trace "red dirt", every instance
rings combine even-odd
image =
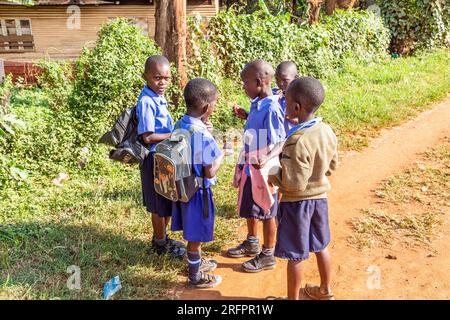
[[[373,140],[369,147],[360,153],[348,153],[341,157],[341,165],[331,180],[333,189],[329,195],[329,201],[332,241],[329,248],[333,258],[332,276],[333,280],[332,285],[336,299],[450,299],[450,254],[450,222],[446,221],[439,227],[445,236],[432,242],[432,246],[436,253],[431,257],[427,257],[430,251],[418,248],[413,249],[407,248],[390,249],[376,248],[368,252],[361,252],[349,246],[347,240],[351,232],[348,222],[351,218],[359,216],[362,209],[367,208],[374,202],[373,190],[386,178],[401,171],[418,159],[420,153],[438,144],[441,139],[450,135],[450,97],[429,111],[423,113],[413,120],[402,125],[382,132],[379,138]],[[239,265],[247,259],[232,259],[222,256],[216,256],[219,265],[215,273],[223,276],[223,282],[216,288],[205,290],[193,290],[182,287],[177,288],[175,295],[180,299],[264,299],[268,296],[286,296],[286,261],[279,260],[276,269],[255,274],[244,273]],[[367,271],[368,266],[378,266],[381,272],[380,289],[368,289],[367,282],[370,275]],[[319,280],[314,255],[306,263],[305,282],[318,284]],[[390,254],[398,259],[385,259]],[[242,236],[246,233],[243,229]]]

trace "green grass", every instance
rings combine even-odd
[[[151,224],[150,217],[141,205],[140,179],[137,166],[126,170],[121,166],[112,164],[108,173],[101,176],[91,176],[84,174],[70,177],[62,187],[57,187],[44,179],[32,182],[28,188],[17,190],[8,190],[0,202],[0,298],[17,298],[38,299],[45,298],[80,299],[100,299],[103,283],[113,276],[119,275],[123,282],[123,289],[117,294],[117,298],[126,299],[150,299],[167,297],[167,290],[175,284],[178,276],[183,274],[185,267],[184,263],[170,260],[146,253],[151,235]],[[218,216],[216,222],[216,240],[204,246],[205,253],[218,253],[230,240],[235,238],[237,220],[233,205],[236,201],[236,191],[231,189],[225,182],[215,188]],[[65,271],[71,264],[81,267],[82,288],[80,292],[67,290],[66,283],[69,276]],[[227,165],[219,177],[223,181],[230,179],[231,165]],[[171,235],[179,239],[180,235],[175,233]]]
[[[401,123],[429,107],[431,102],[444,98],[448,94],[450,87],[450,50],[442,49],[430,54],[385,61],[381,63],[364,66],[348,63],[342,72],[324,81],[327,91],[327,96],[324,105],[319,109],[319,113],[335,130],[339,138],[341,150],[357,150],[367,146],[371,138],[377,135],[380,129],[393,126]]]
[[[107,148],[98,150],[86,169],[72,172],[63,187],[56,187],[50,182],[54,177],[41,176],[35,172],[30,173],[28,182],[19,188],[0,188],[0,299],[100,299],[103,283],[118,274],[123,282],[123,289],[114,297],[122,299],[144,299],[173,298],[169,290],[185,276],[185,267],[183,263],[146,254],[152,232],[150,218],[141,205],[140,179],[137,167],[129,168],[106,160]],[[327,80],[327,100],[320,113],[335,129],[339,135],[342,149],[360,149],[382,128],[399,123],[428,107],[429,102],[442,98],[447,94],[450,82],[448,74],[449,52],[442,50],[425,56],[386,61],[379,65],[359,66],[348,65],[347,71]],[[219,253],[230,243],[237,240],[237,228],[244,223],[235,212],[237,192],[231,185],[234,164],[231,158],[222,168],[218,177],[219,183],[214,189],[217,208],[215,241],[203,247],[207,254]],[[48,105],[39,90],[22,90],[14,93],[12,110],[27,121],[45,122]],[[69,275],[66,271],[71,264],[81,267],[81,291],[71,291],[65,286]],[[230,89],[230,95],[222,98],[244,103],[247,99]],[[222,115],[217,121],[226,121],[225,112]],[[57,164],[57,168],[64,168],[64,164]],[[176,233],[173,237],[180,239],[180,234]],[[49,164],[37,164],[44,167]]]

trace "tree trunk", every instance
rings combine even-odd
[[[182,89],[187,84],[186,63],[186,38],[187,34],[186,17],[186,0],[158,0],[156,4],[155,21],[156,19],[155,40],[162,50],[162,54],[166,56],[169,60],[174,63],[177,69],[179,84]]]
[[[178,73],[181,88],[184,88],[187,82],[186,65],[186,38],[187,34],[186,17],[186,0],[174,0],[169,2],[168,11],[168,15],[165,46],[163,51],[170,61],[175,63]]]
[[[337,2],[337,0],[327,0],[326,5],[326,9],[327,15],[332,15],[334,12],[336,8]]]
[[[351,9],[356,6],[359,5],[359,1],[357,0],[339,0],[337,1],[337,5],[340,9],[344,9],[346,10]]]
[[[155,41],[160,48],[164,51],[165,45],[166,36],[168,21],[168,11],[167,13],[168,8],[169,0],[156,0],[155,17]]]
[[[309,8],[310,6],[309,15],[309,24],[314,24],[318,22],[319,21],[319,17],[321,6],[323,2],[323,0],[308,0]]]

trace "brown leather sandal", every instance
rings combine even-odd
[[[320,288],[317,286],[309,284],[306,284],[305,288],[304,289],[305,294],[310,298],[314,300],[335,300],[334,297],[333,293],[328,294],[324,294],[320,292]]]

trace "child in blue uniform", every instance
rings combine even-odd
[[[296,65],[290,61],[284,61],[279,64],[276,69],[275,73],[275,77],[277,88],[272,89],[274,95],[279,95],[279,102],[285,115],[284,128],[285,126],[286,135],[292,127],[297,124],[295,119],[289,119],[286,114],[286,96],[285,98],[286,91],[290,83],[294,80],[298,78],[298,73]]]
[[[147,83],[143,89],[138,99],[136,110],[136,114],[138,121],[138,127],[137,132],[140,136],[143,142],[149,146],[150,153],[141,167],[141,177],[143,198],[143,202],[148,212],[152,214],[153,237],[151,249],[159,255],[168,253],[172,256],[177,257],[182,257],[186,251],[184,245],[167,237],[166,233],[166,229],[169,222],[172,210],[172,202],[156,193],[154,187],[153,169],[155,145],[159,142],[169,137],[173,129],[172,119],[168,110],[168,104],[166,100],[163,96],[169,84],[171,76],[169,61],[163,56],[156,55],[148,58],[145,65],[144,77]]]
[[[187,250],[189,276],[188,277],[188,286],[194,288],[208,288],[216,286],[221,283],[222,277],[208,273],[216,268],[217,261],[201,259],[201,243],[213,241],[215,210],[211,186],[215,184],[215,176],[223,159],[223,155],[209,130],[211,130],[209,118],[215,108],[218,98],[218,93],[216,88],[210,81],[200,78],[189,81],[184,90],[184,98],[186,102],[187,112],[175,125],[176,130],[184,130],[191,133],[191,144],[193,171],[197,177],[204,177],[205,191],[201,187],[187,203],[177,202],[173,204],[172,219],[172,231],[182,230],[184,239],[188,241]],[[204,192],[206,193],[207,202],[205,203]]]
[[[272,66],[263,60],[256,60],[247,64],[241,72],[241,77],[246,94],[251,100],[251,107],[245,127],[244,142],[245,163],[242,169],[240,188],[240,200],[239,213],[242,218],[246,218],[248,232],[246,240],[236,247],[228,250],[227,255],[234,258],[249,256],[256,256],[242,265],[245,272],[259,272],[263,270],[274,268],[276,263],[274,256],[274,252],[276,233],[276,220],[278,201],[276,194],[272,194],[273,206],[266,211],[256,202],[260,194],[255,194],[253,186],[257,181],[261,182],[261,170],[264,165],[264,160],[254,159],[249,159],[250,154],[264,150],[273,150],[263,155],[266,159],[277,157],[275,146],[279,145],[285,139],[284,116],[277,97],[272,94],[271,84],[274,73]],[[264,244],[261,252],[257,233],[258,221],[263,221]],[[260,171],[254,171],[249,165]],[[250,171],[255,172],[253,176]],[[258,174],[259,178],[255,180]]]
[[[290,83],[294,80],[298,78],[298,73],[296,65],[290,61],[284,61],[279,64],[276,69],[275,73],[275,77],[277,88],[272,88],[272,95],[279,95],[279,103],[281,107],[284,117],[284,126],[286,135],[292,127],[297,124],[295,119],[289,119],[286,115],[286,101],[285,94],[288,87]],[[242,119],[246,120],[249,114],[242,108],[236,105],[234,110],[237,116]]]

